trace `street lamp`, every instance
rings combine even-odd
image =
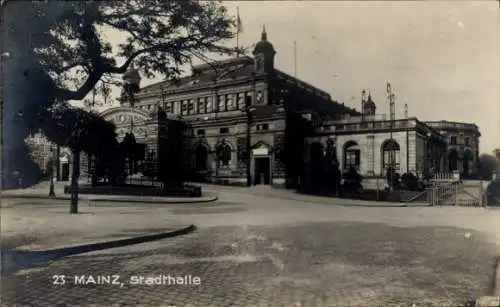
[[[253,97],[245,96],[245,104],[244,111],[246,114],[246,144],[247,152],[246,171],[246,175],[247,187],[250,187],[252,185],[251,164],[251,157],[252,159],[251,152],[251,131],[253,120],[253,112],[256,109],[252,107],[252,101],[255,101],[256,93],[256,87],[255,72],[252,72],[252,85]]]
[[[51,143],[50,148],[51,161],[50,180],[49,197],[55,197],[54,184],[54,171],[55,165],[54,156],[54,152],[52,144]]]
[[[247,96],[245,98],[245,106],[244,111],[246,114],[246,146],[247,150],[246,171],[246,175],[247,187],[250,187],[252,185],[251,164],[251,131],[253,119],[253,114],[252,114],[255,109],[252,106],[251,100],[252,101],[251,97]]]
[[[426,135],[427,137],[427,148],[426,156],[427,154],[426,161],[426,169],[429,174],[431,170],[433,162],[432,159],[432,154],[431,139],[432,135],[429,131]]]

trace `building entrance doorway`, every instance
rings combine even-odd
[[[270,159],[269,155],[264,157],[257,157],[255,158],[254,169],[254,184],[257,185],[269,185],[270,183]]]
[[[61,181],[69,181],[69,163],[62,163],[61,168]]]

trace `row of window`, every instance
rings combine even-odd
[[[471,143],[470,137],[466,137],[464,138],[462,134],[460,137],[460,142],[458,143],[463,144],[467,146],[472,144]],[[457,140],[457,136],[451,136],[450,140],[450,144],[452,145],[456,145],[458,144]]]
[[[214,104],[212,96],[202,97],[195,99],[188,99],[179,101],[165,102],[162,107],[167,114],[185,115],[204,114],[214,112],[221,112],[237,110],[242,110],[245,106],[245,97],[253,98],[253,92],[245,92],[245,93],[218,95]],[[256,95],[256,99],[258,102],[262,101],[262,92],[258,91]],[[141,106],[146,109],[152,110],[156,107],[152,104],[147,106]],[[176,105],[181,106],[176,108]]]
[[[269,130],[269,124],[265,123],[264,124],[260,124],[256,125],[256,130],[259,131],[264,131]],[[223,127],[219,129],[219,134],[228,134],[229,132],[229,128],[227,127]],[[203,129],[198,129],[196,133],[197,136],[205,136],[206,134],[205,130]]]

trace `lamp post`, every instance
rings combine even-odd
[[[247,150],[246,171],[246,175],[247,187],[250,187],[252,185],[251,164],[252,166],[251,159],[252,161],[251,150],[251,131],[253,119],[253,115],[252,113],[254,110],[251,105],[251,99],[248,95],[245,98],[245,108],[244,110],[246,114],[246,146]]]
[[[431,171],[433,162],[431,141],[432,134],[429,132],[425,135],[427,136],[426,141],[427,141],[426,148],[427,149],[426,156],[426,169],[427,173],[430,173]]]
[[[54,184],[54,171],[55,165],[54,156],[54,152],[52,144],[51,143],[50,150],[51,160],[51,164],[50,169],[51,167],[50,176],[50,184],[49,193],[49,197],[55,197]]]
[[[393,183],[395,172],[395,152],[393,136],[393,132],[395,117],[395,100],[396,96],[392,91],[391,84],[387,81],[387,91],[389,103],[390,111],[390,120],[389,125],[390,141],[391,147],[389,150],[389,164],[387,172],[388,181],[389,189],[392,193],[393,188],[394,182]]]
[[[247,152],[246,171],[246,175],[247,187],[250,187],[252,184],[252,179],[251,168],[252,164],[251,143],[251,131],[253,120],[253,111],[255,110],[252,106],[252,102],[255,102],[256,94],[256,85],[255,72],[252,72],[252,97],[248,96],[245,96],[245,103],[246,123],[246,144]]]

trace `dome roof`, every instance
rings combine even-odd
[[[376,109],[376,106],[371,97],[371,93],[370,95],[369,93],[367,101],[364,102],[364,107],[365,111],[367,109],[372,109],[370,110]]]
[[[253,54],[264,53],[270,53],[274,54],[275,52],[274,46],[267,39],[267,34],[264,25],[261,35],[261,41],[257,42],[253,51]]]
[[[137,69],[134,67],[133,62],[128,68],[126,72],[123,74],[122,78],[125,82],[138,84],[139,83],[141,78],[139,73]]]

